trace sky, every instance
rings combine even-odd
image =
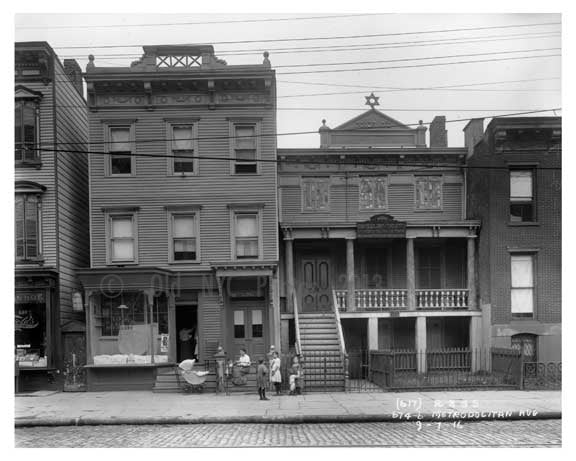
[[[407,125],[430,122],[436,115],[445,115],[447,122],[449,147],[462,147],[464,142],[462,130],[467,121],[451,121],[482,117],[522,112],[556,109],[561,108],[561,15],[548,13],[482,14],[393,14],[381,12],[356,11],[336,13],[327,10],[320,12],[225,14],[221,13],[203,14],[102,14],[47,14],[21,13],[15,15],[15,41],[47,41],[62,60],[74,57],[85,70],[88,54],[94,54],[96,66],[127,66],[142,55],[142,45],[175,44],[213,44],[216,55],[230,64],[261,64],[263,51],[269,51],[272,67],[276,70],[278,102],[277,129],[279,134],[318,130],[324,118],[332,129],[369,109],[364,98],[372,92],[380,98],[377,109]],[[278,148],[319,147],[319,134],[313,133],[304,135],[283,135],[278,138]],[[534,115],[562,115],[561,111],[555,110]]]

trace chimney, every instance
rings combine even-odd
[[[430,148],[444,148],[448,147],[447,139],[446,122],[446,116],[435,116],[433,120],[430,125]]]
[[[82,72],[80,67],[78,63],[75,59],[64,59],[64,70],[70,81],[76,89],[81,96],[83,96],[83,89]]]
[[[467,157],[470,157],[474,151],[474,147],[477,143],[483,136],[484,132],[483,124],[484,118],[478,118],[476,119],[471,119],[468,123],[464,128],[465,147],[468,149]]]

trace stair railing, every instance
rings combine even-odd
[[[338,335],[342,354],[346,357],[346,350],[340,318],[339,310],[337,302],[335,290],[332,290],[332,307],[335,314],[335,318],[337,327]]]
[[[301,343],[300,333],[299,316],[298,309],[297,298],[295,293],[292,293],[293,306],[294,314],[295,325],[296,341],[295,347],[297,356],[302,354]]]

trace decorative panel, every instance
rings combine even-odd
[[[438,176],[421,176],[419,177],[415,177],[415,181],[414,185],[415,189],[415,210],[442,210],[442,188],[443,184],[442,177]]]
[[[302,178],[302,207],[304,211],[329,211],[330,195],[330,182],[329,178]]]
[[[359,206],[360,210],[385,209],[387,208],[387,177],[359,177]]]

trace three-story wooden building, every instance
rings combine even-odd
[[[409,127],[376,110],[377,99],[372,96],[368,99],[371,109],[334,129],[327,128],[325,121],[320,129],[321,147],[313,149],[278,149],[279,220],[282,234],[282,297],[285,307],[282,314],[283,349],[296,342],[304,357],[329,351],[409,349],[424,357],[427,350],[457,347],[480,347],[483,316],[476,301],[476,239],[480,221],[466,219],[465,148],[447,148],[445,118],[437,116],[431,125],[431,146],[427,148],[424,125]],[[418,360],[418,372],[426,371],[426,359]]]
[[[278,226],[276,206],[276,154],[275,77],[266,52],[260,65],[230,65],[215,56],[212,45],[190,46],[145,46],[143,56],[129,67],[115,68],[98,66],[91,55],[85,74],[88,92],[90,139],[90,192],[91,266],[80,272],[88,302],[88,389],[152,388],[159,367],[193,357],[203,361],[212,359],[220,344],[232,360],[243,346],[251,356],[263,356],[269,345],[280,342],[279,294],[277,273],[278,247]]]
[[[18,42],[15,46],[15,348],[20,390],[59,388],[62,383],[58,378],[65,362],[77,361],[80,366],[84,359],[84,316],[81,295],[81,285],[74,272],[77,267],[85,267],[89,262],[88,203],[88,162],[85,154],[88,131],[85,100],[82,95],[82,72],[76,61],[65,59],[63,65],[47,42]]]

